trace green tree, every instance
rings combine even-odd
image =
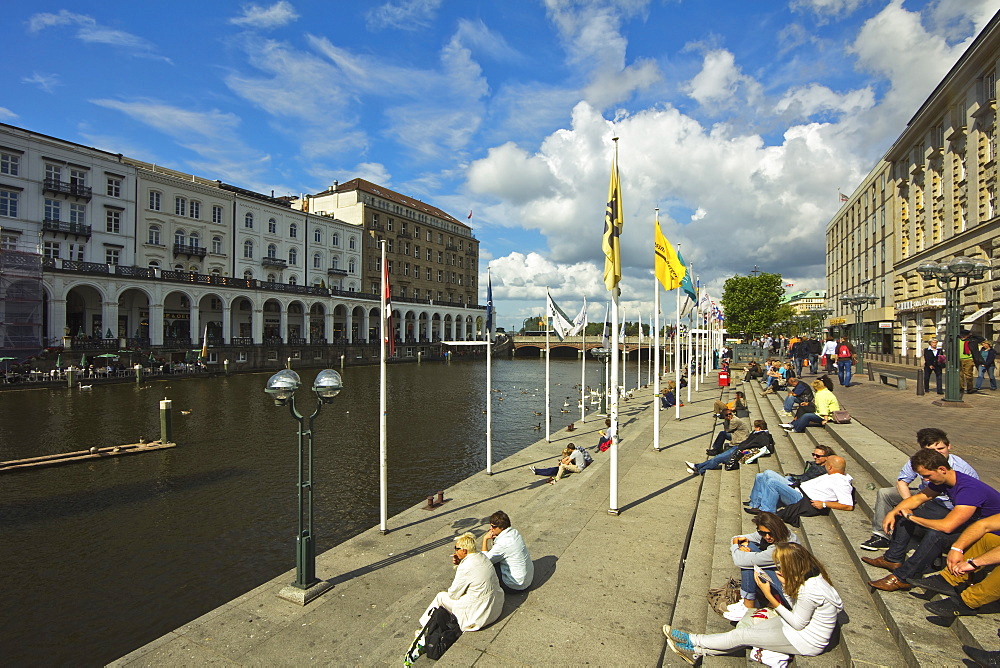
[[[521,328],[520,333],[539,331],[545,331],[545,318],[542,314],[537,316],[534,316],[524,319],[522,328]]]
[[[725,325],[730,334],[739,333],[748,336],[762,335],[771,329],[773,325],[781,319],[779,315],[784,290],[781,274],[764,273],[757,276],[733,276],[725,282],[721,301],[725,316]]]

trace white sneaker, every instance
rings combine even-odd
[[[746,607],[742,601],[738,601],[734,603],[727,606],[727,610],[735,612],[742,608],[742,609],[746,609]]]
[[[748,608],[745,607],[741,601],[739,604],[740,610],[727,610],[727,612],[723,614],[723,617],[729,621],[738,622],[743,619],[747,612]]]
[[[782,423],[778,425],[781,426],[779,427],[786,429],[792,429],[793,425],[790,423]]]
[[[759,458],[767,454],[770,454],[767,447],[762,447],[754,454],[749,457],[743,464],[751,464]]]
[[[686,468],[687,472],[692,474],[696,473],[695,464],[691,462],[687,461],[685,461]]]

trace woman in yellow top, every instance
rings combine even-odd
[[[804,432],[806,427],[814,424],[822,427],[830,419],[832,412],[840,410],[839,402],[831,390],[828,389],[821,379],[812,381],[811,386],[814,396],[814,412],[805,413],[790,423],[780,424],[782,428],[789,429],[799,433]]]

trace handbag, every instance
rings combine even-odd
[[[851,416],[847,410],[839,410],[831,412],[830,421],[831,421],[837,424],[846,424],[851,422]]]
[[[727,607],[741,600],[740,591],[740,582],[734,578],[731,577],[726,585],[722,587],[714,588],[709,589],[707,596],[711,608],[721,615],[727,611]]]

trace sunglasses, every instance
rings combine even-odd
[[[827,457],[827,455],[820,453],[812,453],[812,457],[817,458],[822,458]]]
[[[762,536],[771,536],[773,535],[772,532],[768,531],[762,531],[758,530],[758,533]]]

